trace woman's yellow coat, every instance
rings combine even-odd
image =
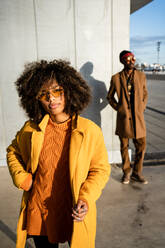
[[[99,127],[89,120],[78,116],[77,121],[74,117],[72,120],[72,130],[70,148],[69,164],[70,172],[70,180],[73,198],[73,205],[76,204],[78,199],[84,199],[88,204],[89,210],[83,222],[74,222],[71,244],[71,248],[95,248],[96,222],[96,201],[99,197],[103,188],[108,180],[110,172],[110,167],[102,133]],[[22,129],[17,134],[11,145],[7,149],[7,160],[9,168],[14,184],[19,188],[30,172],[33,176],[37,169],[39,157],[44,137],[45,129],[50,115],[46,115],[38,126],[31,121],[26,122]],[[24,191],[22,199],[20,215],[17,228],[17,241],[16,248],[24,248],[27,234],[25,229],[26,221],[26,208],[29,192]]]

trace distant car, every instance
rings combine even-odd
[[[159,68],[156,68],[152,69],[152,72],[160,72],[160,69]]]
[[[153,68],[145,67],[147,68],[142,69],[145,71],[153,71]]]

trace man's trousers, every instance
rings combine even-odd
[[[119,137],[120,141],[120,148],[122,160],[122,167],[124,175],[126,175],[130,174],[133,169],[133,173],[139,175],[139,176],[142,175],[143,163],[146,146],[146,137],[141,138],[137,139],[134,138],[133,141],[135,148],[135,158],[133,168],[131,168],[131,166],[128,152],[129,142],[129,138],[123,138]]]

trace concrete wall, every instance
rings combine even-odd
[[[92,89],[93,95],[93,101],[83,115],[91,119],[101,126],[103,131],[107,148],[109,152],[109,157],[111,162],[116,162],[120,159],[118,138],[114,135],[115,129],[116,116],[111,107],[107,105],[106,96],[110,81],[111,75],[122,68],[118,60],[118,55],[121,50],[129,48],[129,24],[130,0],[63,0],[59,1],[51,0],[4,0],[0,0],[0,25],[1,35],[0,44],[1,56],[0,79],[0,165],[5,165],[6,149],[17,132],[27,118],[22,110],[19,106],[19,100],[15,89],[14,82],[22,71],[25,63],[39,59],[46,59],[61,58],[70,60],[72,65],[77,68],[88,82]]]

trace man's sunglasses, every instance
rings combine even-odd
[[[128,57],[124,58],[126,61],[130,61],[131,59],[135,61],[136,60],[135,56],[126,56]]]

